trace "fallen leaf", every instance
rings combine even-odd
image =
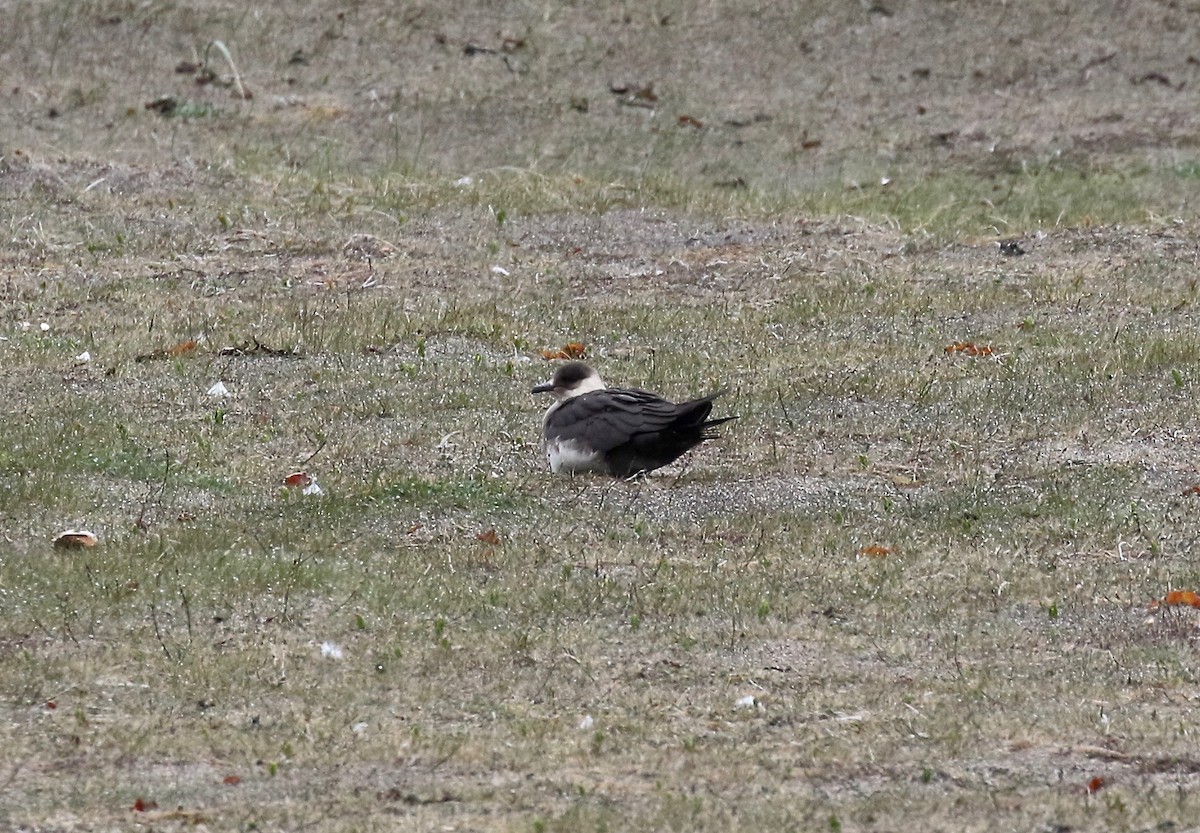
[[[881,558],[893,554],[894,549],[890,547],[877,545],[869,545],[861,548],[860,552],[864,555]]]
[[[687,114],[678,116],[678,122],[680,126],[686,126],[698,129],[703,128],[703,123],[699,120]]]
[[[548,361],[553,360],[575,360],[584,358],[586,351],[586,344],[576,341],[565,344],[562,348],[555,350],[553,349],[540,351],[541,356]]]
[[[1106,786],[1106,779],[1098,776],[1092,778],[1087,785],[1087,791],[1089,795],[1093,795],[1102,789]]]
[[[312,482],[312,478],[306,471],[297,471],[285,476],[284,483],[287,487],[302,488],[309,486]]]
[[[71,529],[61,532],[53,541],[53,546],[58,549],[89,549],[97,545],[98,539],[95,534],[87,530],[76,530]]]
[[[991,346],[985,345],[978,345],[972,342],[957,342],[946,346],[944,350],[945,355],[961,354],[973,357],[986,356],[990,356],[994,354],[994,350]]]
[[[178,357],[192,352],[196,350],[198,346],[198,341],[194,339],[190,339],[176,344],[168,348],[157,350],[142,354],[137,355],[133,361],[140,363],[155,360],[160,360],[173,357]]]
[[[1162,604],[1169,606],[1189,606],[1195,608],[1200,608],[1200,594],[1190,590],[1177,590],[1168,592],[1162,600]]]
[[[136,812],[145,812],[149,810],[156,809],[158,806],[156,801],[147,801],[139,797],[135,802],[132,809]]]
[[[225,785],[232,786],[238,785],[241,781],[240,776],[234,775],[228,775],[224,777],[223,782]]]
[[[495,546],[500,545],[501,539],[494,528],[489,528],[489,529],[476,535],[477,540],[489,545]]]

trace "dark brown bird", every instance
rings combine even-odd
[[[532,393],[551,392],[559,399],[546,412],[543,423],[543,445],[551,470],[556,473],[596,472],[624,478],[665,466],[704,441],[718,438],[712,428],[737,417],[709,418],[714,400],[725,391],[719,391],[678,405],[644,390],[607,387],[595,370],[581,362],[570,362],[558,368],[551,381],[533,387]]]

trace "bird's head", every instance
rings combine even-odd
[[[552,393],[561,401],[593,391],[604,389],[606,386],[598,373],[585,363],[574,361],[560,366],[555,372],[551,381],[537,385],[532,388],[532,393]]]

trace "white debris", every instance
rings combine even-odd
[[[306,484],[302,490],[302,494],[308,496],[318,496],[323,494],[323,491],[317,482],[315,478],[311,478],[307,485]]]
[[[472,186],[475,182],[471,176],[463,176],[453,183],[456,187],[464,188]]]
[[[356,722],[351,726],[352,731],[356,734],[361,735],[365,733],[369,727],[369,724],[366,722]]]
[[[498,275],[505,276],[510,275],[510,272],[505,268],[498,265],[491,266],[491,272]]]
[[[48,332],[50,329],[50,324],[46,322],[43,322],[39,325],[42,332]]]
[[[585,715],[579,722],[578,726],[579,730],[584,731],[591,730],[594,726],[594,718],[590,715]]]
[[[342,660],[344,656],[343,650],[340,646],[332,642],[326,641],[321,643],[320,648],[322,656],[334,660]]]
[[[735,703],[735,707],[746,709],[755,709],[759,708],[759,700],[753,695],[747,695],[738,699]]]
[[[229,392],[227,388],[222,382],[218,381],[209,388],[206,392],[208,396],[221,397],[229,395]]]
[[[90,352],[85,350],[80,354],[75,357],[76,361],[82,363],[86,363],[91,361],[91,357]]]

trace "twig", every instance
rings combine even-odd
[[[174,658],[166,645],[160,629],[156,613],[156,606],[153,600],[150,604],[151,619],[156,638],[168,660],[174,662]]]

